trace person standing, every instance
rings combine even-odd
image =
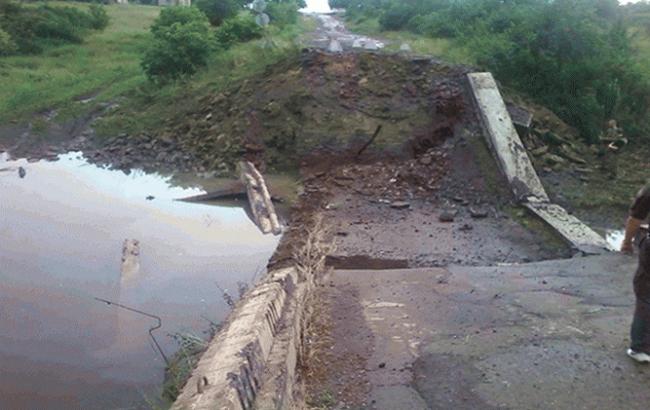
[[[635,310],[631,328],[631,343],[627,353],[630,358],[641,363],[650,363],[650,239],[646,231],[639,243],[638,266],[633,281],[634,291],[636,299]],[[650,213],[650,183],[639,191],[630,209],[629,216],[626,223],[624,240],[621,247],[621,251],[629,254],[633,253],[633,241],[640,229],[643,222]]]
[[[622,129],[617,124],[616,120],[608,120],[606,131],[599,136],[599,139],[602,145],[597,155],[601,158],[601,170],[606,173],[610,179],[614,179],[618,177],[618,166],[617,155],[621,148],[627,144],[628,140],[624,137]]]

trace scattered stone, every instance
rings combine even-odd
[[[508,111],[512,121],[521,136],[527,135],[530,130],[532,123],[533,119],[533,115],[527,110],[522,107],[512,104],[507,104],[506,108]]]
[[[588,163],[584,159],[580,157],[570,149],[567,145],[563,145],[560,151],[561,155],[571,161],[578,164],[582,165],[586,165]]]
[[[405,52],[411,52],[412,50],[409,44],[407,43],[402,43],[400,47],[400,51]]]
[[[565,164],[566,160],[563,158],[557,155],[549,153],[547,153],[547,154],[543,156],[543,158],[548,164],[553,165],[558,165]]]
[[[423,165],[430,165],[433,161],[433,159],[429,156],[424,156],[420,158],[419,162]]]
[[[489,215],[488,214],[487,210],[479,208],[476,208],[470,207],[469,211],[472,218],[476,218],[477,219],[481,218],[485,218]]]
[[[473,230],[473,226],[469,224],[463,224],[459,229],[459,230],[464,231],[469,231]]]
[[[444,210],[439,216],[439,221],[445,223],[452,222],[455,220],[455,216],[456,212],[454,211]]]
[[[384,367],[385,369],[386,363],[382,362],[383,363],[379,363],[378,367],[383,369]]]
[[[541,156],[547,153],[548,153],[549,148],[545,145],[531,150],[531,154],[534,156]]]
[[[145,199],[150,201],[151,200],[155,199],[155,197],[151,195],[148,195]]]
[[[335,39],[332,39],[329,44],[328,47],[328,51],[334,53],[339,53],[343,52],[343,49],[339,41]]]
[[[22,166],[18,168],[18,174],[21,179],[25,177],[26,173],[26,171]]]
[[[410,203],[409,203],[405,201],[395,201],[390,204],[391,209],[392,208],[397,209],[406,209],[410,208]]]

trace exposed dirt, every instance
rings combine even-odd
[[[329,54],[314,50],[305,50],[301,55],[270,67],[262,76],[242,82],[221,93],[205,96],[199,102],[202,109],[197,112],[184,112],[182,106],[177,117],[164,120],[160,129],[137,135],[120,135],[104,140],[87,138],[82,145],[85,155],[93,161],[122,169],[139,168],[159,170],[231,173],[237,161],[243,156],[271,170],[295,169],[305,155],[317,149],[344,151],[367,140],[379,124],[384,125],[381,134],[372,146],[396,153],[408,151],[410,142],[419,138],[429,138],[431,131],[432,94],[441,87],[441,81],[450,77],[460,78],[467,71],[461,67],[452,67],[429,60],[371,54]],[[69,129],[68,139],[76,141],[75,147],[79,149],[79,133]],[[67,148],[68,144],[59,144],[64,148],[48,147],[52,152]],[[7,140],[5,148],[14,148],[15,144]],[[52,126],[43,131],[47,139]],[[22,133],[14,132],[14,139],[19,139]],[[18,152],[26,154],[27,148]]]

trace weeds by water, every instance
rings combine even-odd
[[[207,340],[192,334],[179,332],[169,335],[179,344],[179,349],[170,361],[169,365],[166,369],[162,395],[164,399],[172,402],[176,399],[185,383],[188,379],[199,360],[202,354],[208,348],[208,342],[214,335],[219,330],[219,326],[211,322]]]

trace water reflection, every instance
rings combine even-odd
[[[172,187],[170,177],[133,172],[128,175],[90,165],[77,152],[60,156],[60,161],[30,163],[0,155],[0,361],[0,408],[69,408],[100,409],[145,407],[144,396],[155,397],[162,379],[164,363],[152,346],[147,331],[153,323],[151,319],[99,303],[94,296],[116,301],[162,317],[163,327],[158,335],[166,352],[174,351],[175,343],[165,334],[184,330],[197,334],[208,327],[206,319],[217,321],[224,319],[228,310],[215,284],[235,292],[238,281],[249,282],[262,270],[277,244],[278,237],[262,236],[241,208],[180,202],[173,199],[204,193],[200,187]],[[139,272],[127,281],[121,281],[120,271],[122,246],[125,239],[137,239],[139,243]],[[24,178],[19,177],[17,169],[22,166],[26,172]]]

